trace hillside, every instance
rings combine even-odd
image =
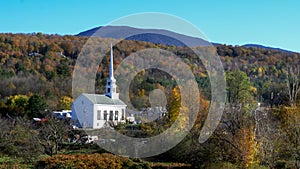
[[[159,29],[145,29],[137,28],[126,26],[99,26],[79,33],[75,36],[85,36],[89,37],[92,36],[96,36],[106,38],[110,38],[121,39],[125,37],[126,40],[131,40],[142,41],[157,44],[161,44],[171,46],[198,46],[203,46],[216,45],[214,46],[220,45],[219,43],[209,42],[200,38],[193,37],[182,34],[179,34],[171,31]],[[294,53],[291,51],[285,50],[283,49],[265,46],[258,44],[246,44],[241,47],[254,48],[270,50],[276,50],[281,52],[285,52]],[[187,41],[189,44],[182,43]],[[179,41],[181,40],[184,42]]]
[[[242,47],[253,48],[258,48],[263,49],[276,50],[281,52],[285,52],[292,53],[292,51],[290,51],[279,48],[270,47],[262,45],[254,44],[246,44],[241,46],[244,46]]]
[[[184,35],[183,34],[179,34],[171,31],[159,29],[145,29],[135,28],[127,26],[106,26],[104,27],[97,27],[80,33],[75,36],[96,36],[104,38],[109,38],[122,39],[131,40],[142,41],[157,44],[161,44],[171,46],[206,46],[211,45],[206,41],[202,39]],[[185,41],[188,44],[184,44]]]
[[[82,47],[89,37],[84,36],[72,36],[44,35],[39,33],[37,34],[0,34],[0,52],[1,64],[0,73],[0,85],[5,87],[0,89],[1,99],[4,99],[9,96],[19,94],[39,93],[45,96],[50,104],[55,109],[57,104],[57,100],[62,96],[71,96],[71,75],[78,55]],[[283,86],[285,86],[286,70],[290,64],[298,63],[299,57],[299,53],[284,52],[275,49],[265,48],[258,48],[215,44],[219,55],[226,71],[239,69],[247,73],[257,90],[257,99],[261,100],[268,99],[271,88],[278,90]],[[199,84],[208,99],[210,96],[209,81],[204,67],[199,59],[195,58],[191,50],[185,47],[180,46],[176,47],[158,44],[128,40],[124,40],[115,46],[114,50],[116,67],[126,56],[129,56],[132,52],[147,48],[159,48],[170,51],[183,59],[192,69]],[[149,70],[144,77],[156,75],[152,78],[143,79],[142,75],[138,75],[139,81],[138,87],[132,91],[137,94],[144,88],[146,94],[158,84],[167,87],[174,86],[174,83],[168,75],[161,72],[162,71]],[[100,93],[104,91],[105,79],[107,76],[107,60],[104,59],[98,70],[96,87],[96,91]],[[145,38],[145,36],[133,36],[137,38]],[[157,40],[161,40],[157,34],[155,36]],[[99,42],[105,40],[105,38],[99,38]],[[169,43],[176,43],[174,41]]]
[[[171,52],[189,66],[199,85],[201,97],[190,104],[199,101],[200,105],[196,122],[189,134],[177,145],[165,153],[147,160],[156,161],[150,163],[135,159],[121,158],[110,154],[99,155],[94,152],[106,152],[96,145],[85,144],[84,140],[75,143],[69,142],[80,135],[82,139],[85,133],[71,128],[68,120],[63,121],[52,118],[52,110],[71,109],[72,97],[72,76],[75,63],[82,48],[89,38],[85,36],[70,36],[48,35],[38,34],[0,34],[0,117],[1,127],[0,142],[1,154],[5,155],[4,161],[21,161],[15,158],[29,160],[20,164],[37,164],[42,168],[48,166],[56,167],[84,166],[103,166],[102,162],[111,166],[115,164],[121,166],[135,166],[141,168],[149,166],[159,168],[162,164],[155,163],[160,160],[169,164],[163,164],[166,168],[173,166],[185,168],[191,166],[190,168],[211,166],[207,168],[246,168],[250,166],[257,169],[261,165],[273,168],[284,168],[281,166],[295,166],[296,153],[299,141],[299,107],[285,107],[290,105],[286,81],[288,68],[299,63],[300,54],[265,48],[257,48],[216,44],[216,50],[223,64],[226,73],[228,100],[221,121],[217,128],[206,142],[199,144],[199,134],[210,108],[210,80],[201,60],[197,58],[190,48],[183,46],[172,46],[133,40],[122,40],[113,47],[115,69],[129,55],[141,50],[151,48],[157,48]],[[175,81],[169,74],[157,69],[142,70],[131,82],[129,96],[133,105],[139,109],[149,107],[149,101],[148,97],[153,89],[160,89],[166,93],[167,115],[154,121],[135,125],[127,124],[115,126],[118,131],[126,136],[147,138],[161,133],[173,125],[181,108],[188,116],[190,112],[180,104],[180,90]],[[109,52],[96,71],[96,93],[103,93],[108,73]],[[110,42],[111,39],[95,37],[93,41],[95,46],[101,42]],[[46,118],[46,122],[36,123],[32,122],[33,117]],[[167,65],[175,60],[167,59],[162,64]],[[200,46],[196,48],[211,50],[208,46]],[[0,168],[9,168],[6,163],[0,164]],[[257,107],[257,101],[262,102],[264,107]],[[174,68],[183,75],[187,71]],[[88,67],[84,71],[90,72],[95,71]],[[179,130],[186,130],[180,123]],[[131,72],[121,69],[125,74]],[[238,110],[234,105],[241,105]],[[77,161],[73,158],[85,159]],[[92,161],[96,157],[100,160]],[[265,159],[266,154],[270,157]]]

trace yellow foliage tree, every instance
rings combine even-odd
[[[243,159],[238,159],[242,161],[241,165],[242,165],[247,168],[252,165],[255,161],[256,147],[255,141],[254,137],[255,138],[253,126],[248,127],[250,128],[242,128],[242,129],[238,131],[237,135],[234,139],[234,141],[236,145],[239,149],[239,152],[237,152],[238,154],[241,153],[241,155],[237,155],[237,157],[241,157]]]
[[[258,76],[262,76],[263,75],[263,71],[264,71],[262,67],[259,67],[258,70]]]
[[[71,109],[71,105],[73,101],[74,100],[70,97],[66,96],[63,96],[59,99],[58,108],[64,110],[69,110]]]
[[[172,124],[176,119],[179,113],[181,106],[181,99],[180,90],[177,86],[176,88],[174,88],[172,92],[172,96],[170,100],[171,100],[169,106],[170,104],[169,113],[169,119]]]
[[[25,95],[16,95],[8,97],[7,102],[8,105],[16,107],[15,106],[23,107],[24,108],[26,107],[28,103],[29,97]]]
[[[25,95],[16,95],[8,97],[6,104],[8,106],[9,114],[13,116],[24,116],[25,114],[25,110],[28,104],[29,97]]]

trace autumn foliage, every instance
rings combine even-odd
[[[65,155],[58,155],[40,160],[37,165],[37,168],[50,169],[65,169],[69,168],[84,169],[88,168],[91,169],[123,169],[146,168],[144,169],[150,168],[148,164],[147,163],[139,162],[135,162],[130,159],[126,157],[122,157],[113,155],[111,154],[106,153],[102,154],[87,154]]]

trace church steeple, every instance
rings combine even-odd
[[[109,76],[107,80],[106,89],[106,94],[104,94],[112,99],[119,99],[119,92],[118,94],[116,90],[117,88],[116,83],[116,79],[114,78],[113,71],[113,50],[112,45],[111,43],[111,48],[110,63],[109,72],[110,72]]]
[[[109,67],[110,71],[109,69],[110,73],[109,79],[110,77],[110,79],[114,79],[113,70],[113,54],[112,43],[111,45],[110,49],[111,47],[110,61],[110,69]]]

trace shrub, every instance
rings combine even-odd
[[[128,158],[105,153],[101,154],[81,154],[57,155],[50,157],[45,158],[37,162],[36,168],[55,169],[83,169],[87,168],[92,169],[120,169],[122,168],[127,169],[150,168],[148,164],[143,162],[134,162]]]
[[[19,158],[14,158],[7,156],[1,156],[0,154],[0,169],[23,169],[31,167],[29,166],[31,165],[23,164],[23,160]]]
[[[275,163],[275,167],[273,168],[278,169],[285,169],[286,167],[286,162],[282,160],[277,161]]]
[[[206,166],[205,167],[205,168],[210,169],[236,169],[240,168],[236,165],[229,162],[220,162],[216,163],[211,163]]]
[[[268,169],[270,168],[266,166],[262,166],[258,164],[252,164],[247,168],[250,169]]]

